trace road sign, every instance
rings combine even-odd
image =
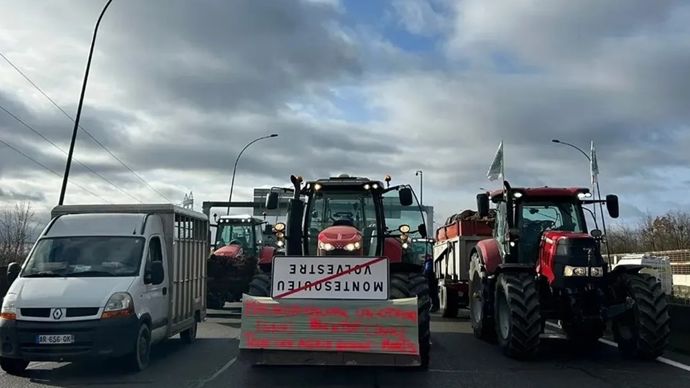
[[[344,256],[294,257],[278,256],[274,258],[272,282],[272,297],[278,299],[345,299],[368,300],[387,300],[389,295],[389,267],[387,257],[350,257]]]

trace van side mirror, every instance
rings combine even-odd
[[[399,200],[401,205],[404,206],[409,206],[413,204],[414,203],[413,198],[412,190],[408,187],[403,187],[398,190]]]
[[[618,218],[619,216],[619,203],[617,195],[616,195],[611,194],[606,196],[606,206],[609,214],[611,218]]]
[[[12,283],[19,275],[21,268],[21,267],[17,262],[12,262],[8,265],[7,270],[7,275],[8,283]]]
[[[482,193],[477,195],[476,200],[477,198],[477,207],[479,216],[483,218],[483,217],[487,217],[489,214],[489,198],[488,194],[484,193]]]
[[[144,280],[146,284],[151,284],[156,285],[161,284],[164,280],[164,274],[163,263],[159,261],[155,261],[151,263],[149,271],[145,274],[145,278]]]
[[[272,210],[278,208],[279,197],[277,192],[269,192],[267,196],[265,205],[266,209]]]
[[[427,230],[425,224],[424,225],[423,223],[418,226],[418,232],[422,238],[426,238],[427,236]]]

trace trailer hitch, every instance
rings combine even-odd
[[[609,306],[604,310],[603,315],[606,320],[614,318],[625,313],[629,310],[633,308],[636,303],[634,299],[628,296],[625,301],[625,302]]]

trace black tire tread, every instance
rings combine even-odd
[[[633,298],[635,302],[633,313],[635,320],[634,337],[632,341],[625,341],[618,338],[619,348],[626,355],[642,359],[654,359],[662,354],[668,342],[670,332],[668,308],[665,296],[661,287],[661,283],[653,276],[643,273],[621,274],[621,280],[629,296]]]
[[[429,365],[430,341],[430,317],[431,301],[427,281],[423,274],[419,273],[396,273],[391,275],[390,290],[390,295],[391,299],[397,299],[417,296],[418,300],[418,335],[421,365],[419,369],[427,370]]]
[[[496,309],[496,331],[504,353],[510,357],[521,359],[532,357],[538,350],[542,328],[539,298],[534,278],[530,274],[522,273],[504,273],[499,276],[496,291],[497,295],[495,299],[498,306],[499,293],[503,293],[502,297],[505,297],[510,311],[510,333],[508,338],[501,338],[498,315],[498,307]]]
[[[249,284],[248,296],[249,295],[253,296],[266,297],[270,296],[271,292],[271,278],[269,274],[263,273],[256,273],[253,277]]]
[[[445,291],[444,289],[445,301],[444,307],[442,311],[442,317],[447,318],[456,318],[459,310],[459,297],[458,292],[454,290],[449,290],[444,284]]]

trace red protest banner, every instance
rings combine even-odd
[[[307,301],[301,300],[261,298],[244,295],[243,300],[242,332],[240,340],[240,349],[302,350],[358,352],[419,355],[417,316],[417,298],[379,301],[311,300]]]

